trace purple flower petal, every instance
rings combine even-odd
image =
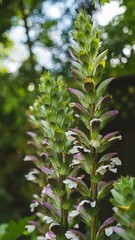
[[[102,138],[101,142],[104,142],[115,136],[117,136],[119,133],[119,131],[114,131],[116,132],[112,132],[107,134]]]
[[[71,103],[70,102],[70,106],[74,109],[73,110],[78,113],[83,112],[87,113],[88,114],[89,114],[85,107],[81,104],[77,103],[73,103],[75,102]]]
[[[47,145],[48,145],[48,141],[45,139],[44,138],[41,142],[42,146]]]
[[[51,212],[53,212],[60,216],[59,212],[58,212],[54,206],[48,202],[42,201],[41,204]]]
[[[121,227],[115,226],[114,228],[113,226],[113,231],[119,235],[121,235],[123,233],[123,229]]]
[[[69,176],[68,178],[75,181],[79,183],[81,183],[83,178],[84,178],[85,175],[80,175],[82,176],[75,178],[77,177],[73,177]]]
[[[84,98],[84,94],[80,91],[76,89],[72,88],[68,88],[68,90],[79,98]]]
[[[46,158],[50,155],[48,153],[44,153],[44,152],[40,154],[41,159],[42,157]]]
[[[81,237],[82,240],[86,240],[86,238],[84,234],[77,230],[71,230],[76,236]]]
[[[32,225],[36,226],[40,225],[35,221],[28,221],[28,223]]]
[[[74,155],[74,158],[81,161],[82,159],[83,161],[83,157],[81,153],[78,153]]]
[[[48,185],[44,187],[42,191],[42,193],[46,193],[49,197],[55,199],[55,197],[50,186]]]
[[[100,158],[99,163],[110,160],[110,159],[118,154],[117,152],[113,152],[111,153],[105,154],[104,156]]]
[[[107,103],[108,105],[109,100],[110,102],[111,96],[110,95],[106,95],[106,96],[100,98],[96,106],[96,110],[97,109],[101,106],[99,105],[103,106],[101,105],[106,106]]]
[[[39,161],[36,157],[31,155],[27,155],[26,157],[25,155],[24,161]]]
[[[76,128],[71,128],[71,132],[72,130],[75,134],[76,132],[76,135],[85,139],[85,140],[88,144],[89,146],[89,140],[85,134],[86,133],[84,133],[80,130]]]
[[[46,174],[47,175],[53,175],[53,171],[55,170],[52,170],[43,166],[43,167],[40,168],[42,172]]]
[[[56,236],[52,231],[48,231],[45,236],[47,239],[56,240]]]
[[[116,219],[113,215],[113,217],[111,217],[104,221],[104,222],[101,226],[98,232],[98,235],[100,235],[100,232],[106,228],[106,227],[110,225],[116,221]]]
[[[109,111],[105,113],[101,116],[101,122],[106,121],[104,120],[108,120],[113,117],[119,113],[117,110],[111,110],[113,111]]]
[[[37,137],[36,136],[36,133],[29,131],[26,132],[27,135],[32,137],[33,138]]]

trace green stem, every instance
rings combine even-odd
[[[65,231],[67,229],[67,225],[68,221],[67,220],[68,214],[67,209],[66,211],[63,207],[63,203],[65,202],[65,196],[62,195],[61,198],[61,224]],[[65,180],[65,175],[61,175],[60,177],[61,185],[62,190],[65,186],[65,184],[63,184],[63,180]],[[65,154],[61,154],[61,161],[59,162],[64,163],[65,163]]]
[[[63,207],[61,207],[61,223],[65,231],[67,228],[67,210],[63,209]],[[63,201],[62,200],[62,202],[63,202]]]
[[[93,161],[92,169],[91,170],[90,177],[91,193],[92,201],[95,201],[96,203],[96,208],[97,206],[97,183],[95,183],[94,176],[95,176],[97,160],[97,156],[96,149],[92,148],[91,150],[91,154]],[[91,218],[91,239],[89,240],[96,240],[97,228],[97,223],[98,217],[97,213],[94,212],[94,214]],[[91,104],[93,105],[90,105],[90,110],[89,108],[91,119],[93,119],[95,110],[95,104]],[[90,140],[91,138],[91,129],[89,129],[90,135]]]
[[[92,168],[90,179],[91,183],[91,189],[92,201],[95,201],[96,203],[96,208],[97,206],[97,183],[95,183],[94,176],[95,176],[96,166],[96,161],[97,157],[96,154],[97,156],[95,149],[93,149],[93,156],[94,162]],[[91,240],[96,240],[97,228],[97,224],[98,216],[96,212],[94,212],[94,214],[91,218]]]
[[[91,217],[91,240],[95,240],[96,239],[97,229],[97,214],[94,213],[94,216]],[[91,185],[92,199],[94,202],[95,200],[97,205],[97,184],[93,182],[93,180],[91,177]]]

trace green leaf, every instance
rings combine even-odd
[[[33,219],[33,217],[28,217],[24,218],[20,221],[19,222],[11,221],[6,228],[6,229],[5,233],[1,239],[2,240],[9,240],[7,239],[17,240],[22,234],[23,236],[24,229],[25,231],[25,226],[27,225],[28,221]]]
[[[115,181],[111,181],[106,183],[99,189],[98,194],[98,199],[100,200],[107,196],[110,192],[110,188],[111,189],[114,182]]]
[[[70,211],[68,210],[72,209],[72,207],[74,204],[75,200],[72,196],[72,198],[68,199],[65,200],[62,206],[64,209]]]
[[[95,64],[95,66],[98,66],[102,60],[106,57],[108,50],[106,50],[104,51],[96,57]]]
[[[101,129],[115,116],[119,113],[118,112],[117,110],[111,110],[113,111],[109,111],[103,114],[100,119],[101,119]]]
[[[97,91],[97,96],[99,97],[103,95],[106,90],[106,89],[111,81],[115,79],[114,78],[111,78],[104,80],[102,83],[101,82],[97,88],[96,93]]]

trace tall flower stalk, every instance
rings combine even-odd
[[[85,201],[84,210],[90,213],[89,214],[90,223],[84,218],[84,223],[90,227],[91,235],[91,240],[100,239],[99,234],[100,234],[98,226],[99,216],[99,208],[101,201],[109,191],[108,190],[112,185],[113,182],[103,182],[106,172],[109,171],[116,173],[117,169],[116,166],[121,164],[116,152],[108,153],[107,151],[108,147],[115,141],[122,138],[117,131],[103,135],[102,133],[105,125],[119,112],[115,110],[107,111],[108,105],[111,98],[110,94],[106,94],[107,87],[113,78],[105,80],[101,79],[105,65],[107,50],[100,53],[101,42],[100,41],[100,32],[95,28],[93,28],[91,20],[85,11],[81,10],[74,24],[75,28],[72,34],[73,42],[70,48],[72,60],[72,72],[74,77],[78,83],[76,89],[72,88],[68,90],[77,97],[77,101],[70,104],[73,108],[76,114],[75,116],[79,118],[83,125],[82,129],[72,129],[76,137],[76,144],[86,148],[90,151],[85,154],[85,151],[81,152],[84,159],[77,163],[80,168],[84,171],[89,180],[89,194],[83,195],[83,201]],[[90,208],[87,206],[90,202]],[[83,211],[79,215],[84,214]]]
[[[103,130],[107,124],[119,112],[115,110],[108,111],[108,104],[111,99],[110,95],[106,93],[107,87],[114,78],[102,79],[102,75],[105,65],[107,50],[100,53],[101,42],[100,41],[100,34],[98,30],[92,26],[91,18],[85,11],[81,10],[74,25],[76,27],[72,33],[73,40],[70,49],[72,60],[72,69],[73,79],[77,81],[76,88],[69,88],[68,90],[75,95],[76,101],[72,102],[62,77],[55,78],[48,72],[40,78],[39,89],[40,94],[31,108],[30,120],[35,130],[38,129],[37,135],[31,132],[27,133],[32,137],[32,144],[36,147],[35,156],[26,156],[25,160],[33,161],[35,168],[25,177],[29,180],[31,180],[39,185],[39,195],[35,194],[31,206],[31,210],[35,212],[39,220],[31,222],[30,225],[26,226],[29,232],[37,228],[39,233],[38,240],[53,239],[63,240],[67,239],[74,240],[87,240],[83,233],[78,229],[80,222],[84,223],[86,227],[90,229],[91,235],[89,240],[103,240],[113,232],[116,232],[115,226],[112,228],[115,218],[111,217],[102,224],[100,224],[99,217],[101,202],[108,193],[112,186],[113,181],[105,182],[105,174],[109,171],[115,173],[117,172],[117,165],[121,165],[121,161],[117,156],[116,152],[109,152],[108,149],[113,142],[122,139],[118,131],[108,133],[104,135]],[[76,126],[77,123],[76,118],[80,120],[79,124]]]
[[[31,232],[36,229],[39,234],[37,240],[52,239],[69,239],[77,235],[81,235],[82,240],[86,238],[78,231],[76,231],[76,227],[78,228],[78,224],[76,225],[76,221],[72,221],[72,216],[74,213],[74,205],[76,201],[76,197],[72,193],[72,189],[76,187],[76,183],[71,180],[76,176],[79,167],[72,168],[71,164],[73,158],[70,152],[73,146],[73,139],[75,138],[69,136],[68,128],[70,127],[73,122],[73,113],[72,109],[69,105],[70,99],[65,83],[61,76],[56,79],[49,73],[47,73],[40,78],[39,89],[40,94],[32,107],[30,107],[31,112],[29,118],[34,128],[38,130],[38,134],[28,132],[34,141],[31,143],[36,147],[35,152],[36,156],[26,156],[24,161],[33,161],[35,167],[26,176],[27,179],[33,181],[39,185],[39,195],[33,194],[34,198],[30,206],[32,212],[35,211],[36,215],[40,220],[31,222],[26,226],[29,232]]]

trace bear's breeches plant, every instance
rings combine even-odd
[[[33,194],[33,199],[31,205],[31,211],[35,213],[35,220],[30,222],[26,227],[29,232],[36,231],[38,240],[53,239],[64,240],[68,239],[73,240],[105,240],[118,231],[116,217],[111,217],[101,224],[99,219],[101,204],[112,187],[114,181],[106,182],[105,177],[107,172],[117,173],[117,166],[121,165],[121,162],[117,155],[117,152],[109,152],[109,148],[116,140],[121,140],[121,136],[118,131],[104,134],[106,125],[119,113],[116,109],[108,110],[108,105],[112,97],[107,92],[107,87],[114,78],[103,79],[102,74],[104,70],[107,56],[107,50],[100,52],[101,45],[99,29],[93,27],[90,16],[82,9],[77,16],[72,33],[72,43],[70,47],[72,80],[68,89],[62,77],[55,78],[48,72],[41,77],[39,84],[39,95],[30,109],[29,118],[33,131],[27,133],[33,139],[30,141],[33,148],[34,155],[29,155],[25,157],[25,161],[33,161],[33,168],[26,176],[27,179],[34,182],[38,187],[37,192]],[[80,226],[82,223],[91,235],[89,236],[82,231]],[[76,88],[72,88],[72,81],[75,87]],[[70,100],[73,95],[74,101]]]

